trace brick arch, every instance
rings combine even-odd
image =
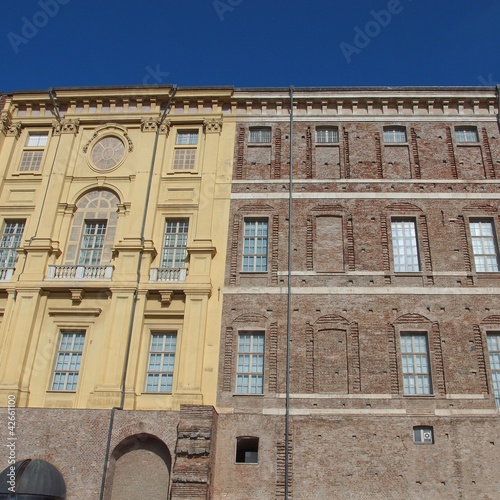
[[[156,436],[144,432],[126,437],[115,447],[111,455],[105,494],[105,500],[120,500],[124,498],[147,498],[151,500],[163,500],[168,497],[170,484],[170,476],[172,468],[172,456],[166,444]]]
[[[426,317],[422,315],[415,313],[408,313],[398,317],[394,322],[394,324],[398,324],[419,323],[432,323],[432,321]]]
[[[387,212],[398,213],[424,212],[421,208],[414,204],[406,202],[397,202],[386,206],[384,209]]]
[[[471,204],[467,205],[462,208],[462,212],[472,212],[477,213],[494,214],[498,212],[498,208],[494,206],[487,203],[474,203],[476,204]]]
[[[243,323],[247,324],[252,323],[264,324],[266,323],[268,319],[266,316],[259,313],[247,313],[239,316],[233,320],[233,323]]]

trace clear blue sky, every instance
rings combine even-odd
[[[0,91],[68,86],[134,85],[175,83],[182,86],[232,85],[240,87],[313,86],[357,86],[492,85],[500,83],[500,0],[349,0],[179,0],[2,0],[2,14],[0,18]]]

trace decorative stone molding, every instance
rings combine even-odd
[[[12,122],[11,115],[8,111],[3,111],[0,116],[0,120],[1,128],[7,136],[12,136],[17,139],[20,135],[22,126],[20,122]]]
[[[159,292],[161,305],[164,307],[168,307],[170,305],[173,298],[173,290],[160,290]]]
[[[160,130],[159,132],[160,134],[164,134],[168,136],[172,125],[172,122],[169,120],[165,121],[164,120],[160,126]]]
[[[94,134],[92,136],[87,142],[82,149],[83,153],[87,153],[90,146],[98,137],[107,134],[112,135],[112,132],[116,132],[117,135],[121,135],[127,142],[128,146],[128,152],[132,152],[134,147],[132,141],[128,135],[127,129],[119,125],[113,123],[109,123],[95,130]]]
[[[54,120],[52,124],[53,130],[53,135],[68,134],[74,134],[78,133],[80,120],[78,119],[64,118],[59,122]]]
[[[141,121],[141,131],[144,132],[156,132],[158,128],[159,120],[156,118],[143,118]]]
[[[78,305],[82,302],[83,298],[83,293],[84,293],[83,289],[79,288],[70,288],[69,290],[71,294],[71,298],[73,305]]]
[[[205,134],[211,133],[221,133],[222,125],[222,119],[205,119],[203,123]]]

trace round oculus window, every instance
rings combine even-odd
[[[125,145],[118,137],[108,136],[98,141],[94,146],[91,153],[91,161],[99,170],[107,170],[116,166],[123,159],[125,152]]]

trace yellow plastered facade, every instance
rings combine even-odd
[[[16,93],[6,99],[0,118],[0,220],[2,235],[0,273],[0,393],[3,400],[15,394],[18,406],[56,408],[111,408],[123,405],[124,409],[178,410],[181,404],[215,405],[224,273],[235,128],[235,122],[224,117],[223,108],[230,105],[231,89],[178,90],[168,86],[160,88],[66,89],[52,93]],[[164,255],[166,223],[187,221],[187,242],[175,251],[185,252],[185,258],[169,261]],[[160,350],[152,359],[152,335],[176,337],[173,359]],[[61,336],[84,335],[83,349],[75,353],[61,345]],[[17,249],[6,229],[23,227]],[[100,225],[106,225],[105,236],[84,236]],[[148,374],[159,379],[169,381],[147,387]],[[55,372],[59,373],[65,389],[55,389]],[[12,262],[12,251],[17,252],[17,261]],[[76,374],[76,384],[67,383]]]

